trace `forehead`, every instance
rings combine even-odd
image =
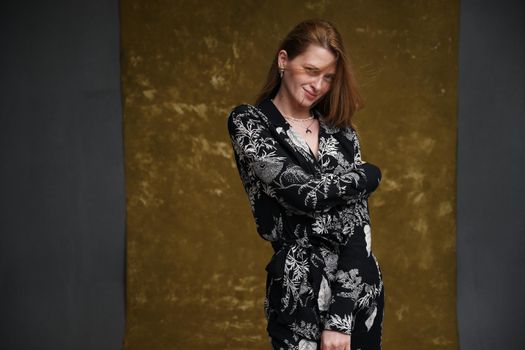
[[[303,54],[296,56],[294,60],[298,63],[305,64],[313,66],[322,70],[335,71],[336,63],[336,57],[331,51],[320,46],[311,44]]]

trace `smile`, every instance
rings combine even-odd
[[[304,90],[307,96],[308,97],[312,99],[316,97],[318,95],[313,94],[307,90],[305,88]]]

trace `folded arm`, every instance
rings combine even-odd
[[[362,281],[355,263],[355,247],[351,247],[350,239],[347,244],[340,247],[337,268],[335,276],[335,280],[331,283],[331,299],[324,325],[324,329],[336,331],[351,335],[355,319],[355,313],[353,313],[357,301],[366,286]],[[361,163],[359,142],[355,133],[355,161],[367,166],[365,170],[367,181],[367,196],[373,193],[377,188],[381,180],[382,175],[380,169],[375,165],[368,163]]]
[[[352,198],[363,193],[367,190],[366,172],[367,164],[356,165],[349,171],[342,175],[338,175],[330,173],[313,175],[308,173],[291,159],[285,149],[279,143],[263,117],[255,114],[241,105],[232,111],[228,118],[228,129],[235,154],[240,166],[246,166],[248,171],[259,179],[264,187],[267,194],[276,199],[284,206],[303,214],[309,215],[325,211],[334,206],[345,204]]]

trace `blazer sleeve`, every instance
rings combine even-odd
[[[369,162],[363,163],[361,157],[361,151],[359,137],[355,129],[348,127],[346,129],[347,135],[351,135],[350,137],[351,147],[353,147],[354,158],[353,161],[356,166],[364,170],[365,178],[366,182],[365,191],[365,195],[371,195],[377,188],[381,180],[382,176],[380,169],[375,165]],[[349,138],[345,137],[347,140]]]
[[[337,268],[334,281],[331,284],[331,299],[326,317],[324,323],[324,329],[337,331],[351,335],[354,323],[354,315],[352,314],[358,297],[361,277],[357,275],[357,269],[355,269],[355,259],[349,243],[341,246],[338,258]],[[364,163],[369,165],[366,172],[368,186],[365,196],[366,198],[376,190],[381,180],[382,175],[380,169],[376,166],[369,163]],[[355,155],[360,159],[360,150],[359,141],[354,133],[356,149]]]
[[[362,194],[366,191],[367,185],[365,176],[366,166],[357,166],[343,175],[338,175],[330,173],[313,175],[308,173],[291,159],[284,148],[280,145],[264,120],[241,105],[232,110],[227,120],[228,129],[238,166],[244,166],[251,177],[256,177],[266,188],[265,192],[284,206],[293,208],[297,212],[308,215],[325,211],[336,205],[346,204],[354,196]]]

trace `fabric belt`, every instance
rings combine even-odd
[[[276,280],[281,282],[281,295],[279,308],[281,318],[288,322],[298,318],[296,312],[299,306],[307,306],[307,302],[312,300],[317,303],[315,299],[318,295],[323,276],[328,280],[325,269],[326,266],[325,261],[321,253],[321,247],[330,248],[334,249],[334,245],[322,238],[315,237],[305,237],[300,239],[271,242],[276,251],[271,260],[266,267],[266,271]]]

